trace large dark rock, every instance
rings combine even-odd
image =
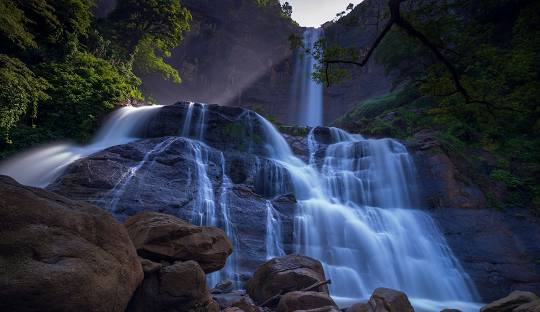
[[[10,178],[0,176],[0,311],[124,311],[133,293],[141,281],[143,273],[134,248],[125,229],[107,212],[97,207],[84,203],[77,202],[41,189],[21,186]]]
[[[221,229],[213,227],[202,227],[193,225],[173,216],[154,212],[143,212],[127,219],[124,224],[133,243],[139,255],[155,261],[184,261],[193,260],[197,262],[207,274],[222,269],[225,265],[227,258],[232,252],[232,245],[226,235]]]
[[[162,266],[158,271],[145,273],[144,281],[137,291],[132,300],[127,311],[132,312],[151,312],[155,311],[188,312],[220,312],[219,306],[211,297],[207,287],[205,274],[201,267],[194,261],[189,261],[185,262],[177,262],[171,265]]]
[[[357,303],[348,308],[345,312],[415,312],[406,294],[397,290],[385,288],[378,288],[374,290],[368,302]]]
[[[314,284],[326,280],[323,268],[320,262],[314,259],[305,256],[297,255],[288,255],[281,257],[275,258],[265,263],[258,268],[251,279],[247,282],[247,291],[251,298],[259,304],[276,295],[292,291],[301,290]],[[328,293],[328,287],[322,286],[318,289],[323,292]]]

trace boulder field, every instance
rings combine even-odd
[[[10,178],[0,176],[0,311],[120,311],[237,312],[288,312],[299,311],[322,312],[414,312],[405,292],[378,287],[367,302],[361,302],[340,310],[329,294],[324,270],[320,262],[309,257],[293,254],[271,259],[258,267],[246,284],[246,290],[234,290],[230,282],[224,281],[211,290],[207,284],[206,273],[221,269],[232,250],[231,244],[224,232],[216,228],[195,226],[173,216],[154,212],[137,214],[120,224],[107,212],[90,204],[74,201],[42,189],[22,186]],[[540,312],[540,299],[534,292],[514,291],[509,295],[483,307],[480,312]]]

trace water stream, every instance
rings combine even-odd
[[[296,124],[304,126],[319,126],[323,124],[323,86],[312,79],[312,73],[317,61],[309,52],[313,51],[315,45],[321,37],[323,32],[321,28],[307,28],[303,33],[304,51],[299,51],[295,65],[292,89],[291,101],[297,105],[297,113]],[[304,53],[306,49],[308,52]]]

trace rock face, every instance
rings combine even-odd
[[[273,296],[284,293],[303,289],[312,285],[326,280],[323,268],[320,262],[314,259],[305,256],[295,255],[289,255],[281,257],[275,258],[265,263],[258,268],[251,279],[247,282],[247,291],[250,296],[256,303],[260,304]],[[326,285],[319,288],[322,292],[329,293]]]
[[[232,252],[232,246],[229,240],[225,234],[221,229],[213,227],[203,227],[195,226],[173,216],[159,213],[149,212],[143,212],[127,219],[124,224],[133,243],[139,255],[147,259],[151,259],[155,261],[182,261],[193,260],[197,262],[207,274],[222,269],[225,265],[226,259]]]
[[[193,16],[191,27],[180,47],[175,49],[167,61],[180,71],[183,82],[179,84],[164,81],[159,75],[143,77],[143,85],[146,91],[163,104],[170,104],[179,99],[194,99],[207,103],[221,103],[225,105],[259,108],[283,121],[288,121],[289,94],[293,78],[294,58],[288,39],[291,34],[297,33],[301,34],[301,29],[289,20],[282,17],[278,1],[265,1],[266,5],[257,5],[257,1],[249,0],[222,0],[218,2],[211,0],[185,0],[181,3],[188,8]]]
[[[257,266],[266,261],[265,238],[268,202],[273,205],[275,215],[281,220],[284,249],[286,253],[292,253],[293,229],[296,201],[292,193],[292,184],[286,177],[279,190],[272,190],[269,167],[276,172],[284,172],[279,164],[265,157],[266,152],[255,114],[240,108],[211,105],[205,106],[193,105],[191,115],[192,125],[186,129],[189,136],[197,137],[200,126],[199,120],[204,113],[205,124],[203,135],[206,144],[180,136],[189,108],[189,103],[180,103],[162,109],[141,133],[146,139],[110,148],[73,163],[56,182],[47,188],[71,198],[96,204],[110,211],[121,221],[142,211],[149,211],[170,214],[194,224],[201,224],[200,216],[205,214],[203,207],[214,209],[215,225],[225,230],[227,219],[239,240],[235,244],[238,248],[233,256],[238,258],[238,275],[250,275]],[[211,197],[215,205],[211,207],[205,206],[205,198]],[[207,182],[203,186],[201,180]]]
[[[143,273],[134,248],[124,228],[108,213],[102,209],[88,204],[73,201],[45,190],[21,186],[10,178],[0,176],[0,311],[81,311],[124,311],[133,293],[141,281]]]
[[[533,293],[521,291],[514,291],[507,296],[491,303],[481,308],[480,312],[496,312],[515,311],[516,308],[520,307],[525,304],[530,303],[540,298]]]
[[[359,67],[349,66],[351,77],[324,89],[325,121],[329,124],[336,120],[359,103],[371,97],[382,95],[390,91],[392,86],[390,79],[383,66],[378,64],[372,56],[366,67]],[[328,23],[323,26],[326,39],[331,43],[336,43],[344,47],[365,48],[370,46],[376,38],[378,33],[383,26],[384,20],[378,21],[378,18],[384,16],[384,10],[387,9],[386,0],[365,0],[354,8],[352,12],[335,23]]]
[[[326,311],[337,310],[337,305],[328,294],[324,293],[317,292],[311,291],[292,291],[294,292],[289,292],[282,296],[280,300],[276,312],[292,312],[300,310],[325,309]]]
[[[483,300],[489,302],[505,296],[514,289],[520,289],[540,293],[540,263],[535,259],[540,259],[540,245],[536,242],[540,241],[540,220],[536,217],[523,210],[508,209],[503,211],[492,209],[470,209],[447,208],[431,210],[431,214],[438,223],[454,253],[475,284]]]
[[[429,131],[421,131],[415,135],[413,142],[408,146],[412,151],[419,169],[420,181],[422,184],[422,196],[429,207],[440,208],[485,208],[487,203],[485,196],[479,186],[471,180],[466,168],[460,165],[461,160],[452,158],[440,148],[440,143],[437,138],[437,134]]]
[[[139,312],[166,311],[189,312],[220,312],[219,306],[216,302],[212,300],[206,284],[206,279],[203,269],[194,261],[187,261],[185,262],[177,262],[171,265],[163,266],[157,271],[145,273],[145,279],[130,303],[129,307],[127,311]]]

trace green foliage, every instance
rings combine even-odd
[[[290,2],[286,2],[281,6],[282,14],[282,15],[286,17],[291,18],[293,10],[292,6],[288,3]]]
[[[279,0],[255,0],[257,5],[262,7],[275,6],[280,6]]]
[[[523,185],[523,183],[519,178],[512,175],[509,171],[501,169],[496,169],[491,172],[490,177],[495,180],[503,182],[507,187],[512,188],[516,188],[522,185]]]
[[[179,73],[164,60],[182,40],[183,33],[189,28],[190,14],[177,0],[119,0],[116,9],[108,16],[102,19],[95,19],[92,14],[93,0],[0,0],[0,89],[0,129],[5,135],[5,139],[0,141],[0,159],[30,145],[58,139],[74,139],[82,142],[88,140],[102,119],[118,104],[130,99],[143,100],[143,96],[139,88],[142,81],[136,76],[154,72],[161,72],[165,78],[180,82]]]
[[[162,46],[163,42],[155,38],[149,36],[143,38],[139,43],[136,48],[134,56],[134,66],[138,73],[144,74],[148,74],[153,72],[157,72],[161,73],[164,79],[171,80],[176,83],[181,83],[180,73],[173,67],[165,62],[164,58],[156,54],[156,50],[167,51],[164,55],[170,56],[170,52],[168,52],[166,47]]]
[[[425,129],[437,133],[442,148],[471,161],[475,172],[485,170],[466,154],[472,150],[480,149],[491,154],[505,165],[498,165],[487,178],[488,184],[479,180],[488,195],[494,190],[488,183],[503,183],[508,189],[504,198],[491,197],[493,206],[507,205],[537,207],[538,197],[535,186],[539,184],[540,166],[540,65],[540,1],[525,1],[517,3],[509,0],[481,1],[460,0],[454,1],[439,1],[423,0],[415,2],[415,6],[402,6],[402,16],[431,41],[456,70],[460,81],[471,98],[467,99],[461,93],[456,91],[456,85],[447,67],[423,44],[400,29],[395,25],[375,50],[374,57],[394,79],[394,85],[411,94],[417,94],[411,98],[401,92],[395,97],[394,92],[382,97],[363,102],[340,120],[338,124],[375,135],[393,134],[398,137],[405,138]],[[323,61],[331,59],[354,60],[344,47],[330,48],[333,43],[327,43],[318,58]],[[336,83],[335,75],[323,76],[325,68],[320,66],[318,79]],[[339,67],[337,78],[346,77],[349,67]],[[363,55],[362,49],[358,49],[358,55]]]
[[[181,81],[179,73],[171,66],[165,62],[164,58],[169,57],[172,49],[179,45],[185,31],[189,30],[189,23],[192,17],[189,11],[181,5],[180,0],[120,0],[114,11],[103,21],[102,26],[108,38],[119,46],[122,58],[133,57],[136,72],[143,75],[152,72],[161,72],[164,77],[178,83]]]
[[[17,59],[0,54],[0,131],[4,132],[6,141],[10,142],[8,135],[10,130],[15,127],[22,116],[29,112],[32,117],[36,117],[38,101],[49,98],[45,92],[48,86],[47,81],[36,76],[24,63]]]
[[[7,39],[8,42],[12,42],[17,48],[36,47],[37,45],[34,36],[28,30],[28,24],[31,21],[25,16],[23,11],[15,5],[14,1],[4,0],[0,2],[0,32],[2,37]]]
[[[39,114],[40,126],[56,130],[58,137],[70,138],[83,141],[88,139],[102,117],[113,109],[115,104],[119,103],[129,98],[141,98],[142,96],[137,88],[141,81],[137,79],[129,81],[109,63],[88,53],[77,53],[61,63],[51,63],[40,66],[38,70],[51,86],[48,92],[49,100],[43,101]]]

